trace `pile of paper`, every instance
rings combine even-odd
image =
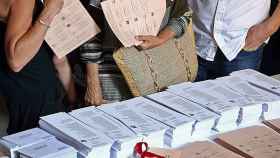
[[[216,120],[220,117],[219,115],[211,111],[204,108],[199,105],[184,98],[176,95],[167,91],[163,91],[165,92],[156,93],[151,95],[146,96],[149,98],[164,105],[165,106],[177,112],[185,115],[190,117],[195,120],[196,120],[195,124],[193,124],[193,129],[191,133],[191,139],[187,133],[186,132],[185,138],[189,138],[188,139],[184,139],[185,142],[191,142],[196,140],[203,139],[214,134],[211,129],[214,128]]]
[[[245,70],[243,70],[232,73],[231,75],[234,76],[241,78],[245,80],[258,89],[261,94],[267,98],[267,101],[266,101],[264,106],[266,106],[263,112],[263,119],[268,119],[266,120],[279,118],[280,108],[280,81],[277,80],[265,75],[253,70],[249,69]]]
[[[136,143],[140,142],[142,140],[138,137],[137,137],[135,133],[122,123],[111,116],[98,109],[94,107],[86,107],[88,108],[84,108],[73,111],[69,114],[71,115],[80,121],[87,125],[93,129],[105,134],[113,140],[115,141],[112,148],[111,154],[111,158],[115,157],[120,158],[124,158],[129,156],[133,154],[134,147]]]
[[[240,115],[241,110],[240,105],[247,103],[247,99],[237,93],[229,88],[215,81],[211,80],[206,80],[208,81],[199,82],[191,84],[187,83],[184,83],[172,86],[167,90],[173,93],[181,96],[192,101],[197,103],[202,106],[212,111],[217,113],[221,116],[216,125],[215,129],[220,132],[226,132],[237,128],[238,122]]]
[[[133,131],[137,136],[141,137],[142,140],[150,144],[150,146],[155,147],[163,147],[164,145],[164,141],[165,135],[168,130],[170,127],[153,119],[152,118],[142,114],[142,113],[135,108],[135,105],[139,103],[138,99],[133,99],[125,101],[116,103],[115,103],[103,105],[97,108],[103,111],[117,119],[123,123]]]
[[[273,107],[271,103],[272,103],[279,100],[280,99],[278,96],[271,93],[265,90],[256,87],[252,85],[245,80],[244,80],[237,76],[229,76],[218,79],[218,80],[221,84],[225,85],[230,88],[247,98],[248,102],[248,103],[241,106],[242,108],[242,113],[241,111],[242,117],[240,122],[242,127],[243,126],[251,125],[258,122],[263,119],[264,119],[266,113],[270,112],[273,113],[270,109]],[[279,116],[279,112],[276,111],[276,116],[274,115],[275,117]],[[274,117],[271,114],[270,117]]]
[[[274,158],[279,157],[280,139],[280,135],[276,132],[269,128],[259,125],[261,126],[254,126],[241,129],[231,132],[219,135],[217,139],[215,141],[226,148],[230,150],[234,150],[239,154],[245,157],[262,158]]]
[[[169,146],[170,147],[177,147],[184,144],[187,141],[191,139],[191,137],[192,127],[195,122],[195,120],[191,118],[190,117],[174,111],[161,105],[143,97],[136,97],[138,98],[134,98],[134,104],[131,104],[131,107],[143,114],[152,118],[155,120],[165,124],[169,126],[170,128],[166,134],[167,134],[165,138],[165,145]]]
[[[18,150],[19,156],[21,158],[77,158],[77,151],[73,148],[72,147],[61,142],[56,139],[52,139],[50,140],[49,140],[35,144],[32,145]]]
[[[45,131],[38,128],[34,128],[34,129],[27,130],[22,132],[7,136],[4,137],[0,139],[0,144],[10,152],[9,156],[12,158],[18,157],[18,150],[31,145],[47,141],[47,140],[55,138],[54,136],[50,134]]]
[[[107,0],[101,3],[102,9],[106,18],[106,19],[114,33],[122,43],[125,47],[129,47],[141,44],[141,41],[136,40],[135,37],[139,35],[147,35],[156,36],[158,33],[163,19],[165,14],[166,6],[166,0],[140,0],[142,1],[136,0]]]
[[[240,156],[231,151],[224,148],[219,145],[216,144],[209,141],[203,141],[199,142],[196,142],[188,144],[178,149],[174,149],[170,150],[166,149],[151,149],[151,152],[153,152],[163,156],[164,155],[166,155],[166,157],[175,158],[184,158],[188,157],[193,158],[242,158],[242,156]]]
[[[280,133],[280,119],[275,119],[273,120],[269,120],[264,122],[264,124],[265,124],[277,132]],[[280,118],[280,116],[278,117]]]
[[[79,153],[81,157],[92,158],[110,158],[110,150],[112,146],[113,142],[110,138],[103,134],[95,130],[80,122],[66,113],[61,112],[56,114],[51,115],[42,117],[39,123],[41,128],[45,129],[45,130],[54,135],[61,140],[66,143],[74,147]]]

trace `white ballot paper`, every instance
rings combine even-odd
[[[20,158],[77,158],[77,151],[72,147],[61,142],[56,139],[50,139],[50,140],[39,143],[26,147],[23,148],[18,151],[20,156]]]
[[[141,141],[141,139],[137,137],[135,133],[122,123],[111,116],[100,110],[94,107],[87,107],[81,109],[75,110],[70,113],[69,114],[89,126],[93,129],[97,130],[106,135],[115,141],[115,142],[112,148],[113,150],[111,154],[114,154],[114,157],[121,158],[127,157],[133,154],[135,144]]]
[[[270,92],[275,93],[279,95],[280,95],[280,81],[278,80],[261,73],[251,69],[246,69],[244,70],[236,71],[231,74],[233,76],[237,76],[245,80],[254,85],[267,90],[272,91]]]
[[[176,147],[180,146],[184,144],[191,139],[192,127],[195,122],[195,120],[191,118],[190,117],[177,112],[157,103],[143,97],[138,97],[134,99],[135,103],[136,104],[131,104],[130,106],[134,108],[141,113],[165,124],[169,126],[170,128],[167,133],[167,135],[165,139],[165,145],[169,146],[170,147]]]
[[[194,123],[193,127],[192,136],[189,140],[185,139],[185,141],[190,142],[203,139],[212,135],[211,129],[215,127],[216,121],[220,116],[218,114],[206,109],[201,106],[182,97],[176,95],[167,91],[163,91],[165,92],[161,92],[149,95],[147,97],[166,106],[167,107],[192,118],[197,121]],[[187,137],[187,135],[184,136]]]
[[[48,44],[54,52],[58,58],[62,58],[75,49],[92,38],[100,32],[100,29],[83,6],[79,0],[65,0],[64,5],[61,11],[54,19],[46,35],[45,39]]]
[[[175,85],[170,87],[168,90],[169,91],[186,98],[199,104],[204,107],[217,113],[221,115],[219,120],[215,129],[220,132],[225,132],[236,129],[238,126],[238,120],[240,119],[241,105],[248,104],[248,100],[244,97],[226,86],[219,83],[214,80],[207,80],[207,81],[192,83],[194,84],[184,83]]]
[[[278,96],[267,91],[256,87],[250,84],[245,80],[244,80],[237,76],[229,76],[217,79],[221,84],[225,85],[230,88],[237,92],[248,99],[249,103],[242,106],[242,124],[244,125],[257,122],[261,119],[272,119],[277,118],[279,117],[280,107],[276,105],[279,99],[279,97]]]
[[[140,0],[142,1],[136,0],[107,0],[102,2],[101,3],[102,9],[104,13],[105,17],[114,33],[122,43],[126,47],[130,47],[135,45],[139,45],[141,42],[136,40],[134,36],[141,35],[151,35],[155,36],[159,33],[160,26],[165,14],[166,6],[166,0]]]
[[[139,99],[133,99],[125,101],[109,104],[103,105],[97,108],[114,117],[119,120],[127,126],[132,130],[139,136],[142,137],[143,141],[147,142],[150,146],[155,147],[163,147],[164,145],[164,139],[167,132],[170,127],[143,114],[139,111],[136,109],[134,105],[139,103]]]
[[[42,117],[39,123],[40,127],[51,133],[64,142],[74,147],[79,153],[82,157],[91,158],[110,158],[110,150],[114,141],[102,133],[91,128],[72,117],[66,113],[61,112],[56,114],[51,115]]]
[[[33,128],[35,129],[32,129],[17,133],[12,135],[6,136],[0,139],[0,144],[8,150],[10,151],[10,157],[13,158],[19,157],[18,153],[17,151],[22,148],[35,144],[42,142],[44,142],[50,139],[52,139],[55,137],[45,131],[38,128]]]
[[[258,88],[256,89],[261,89],[263,93],[261,94],[267,94],[272,99],[267,102],[266,103],[268,107],[264,113],[264,119],[274,119],[279,118],[280,110],[280,81],[277,80],[254,70],[248,69],[244,70],[238,71],[232,73],[233,76],[236,76],[242,78],[242,80],[245,80],[254,86]],[[268,93],[270,92],[271,94]]]

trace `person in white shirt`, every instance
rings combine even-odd
[[[280,4],[278,1],[278,5],[272,16],[269,15],[271,0],[188,0],[188,2],[193,11],[193,16],[194,30],[196,38],[196,42],[199,64],[198,76],[196,80],[199,81],[225,76],[234,71],[250,68],[253,69],[258,70],[262,57],[264,44],[273,33],[277,31],[280,25]]]

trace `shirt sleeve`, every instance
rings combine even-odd
[[[176,18],[171,18],[168,23],[167,26],[168,27],[175,33],[175,38],[179,38],[180,37],[184,34],[186,29],[186,25],[190,24],[189,23],[189,17],[187,15],[183,15],[183,16]]]

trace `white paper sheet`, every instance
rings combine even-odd
[[[142,140],[138,137],[137,137],[135,133],[122,123],[111,116],[98,109],[94,107],[87,107],[81,109],[75,110],[70,113],[72,116],[81,121],[92,128],[92,129],[97,130],[102,133],[103,133],[115,141],[113,147],[116,152],[116,157],[120,158],[121,157],[128,157],[128,156],[133,154],[134,148],[133,148],[137,142],[139,142]]]
[[[172,147],[176,147],[182,145],[187,141],[191,139],[191,133],[193,128],[192,127],[195,122],[195,120],[190,117],[177,112],[155,102],[150,100],[143,97],[136,97],[138,98],[134,98],[135,104],[131,105],[133,107],[144,115],[148,116],[169,126],[170,127],[168,135],[165,140],[165,144],[168,146]]]
[[[66,157],[68,158],[77,158],[77,151],[73,148],[72,147],[61,142],[56,139],[52,139],[47,141],[35,144],[34,145],[23,148],[18,151],[21,157],[36,158],[60,158],[68,156]]]
[[[184,98],[176,95],[167,91],[163,91],[165,92],[161,92],[153,94],[146,96],[176,111],[191,117],[192,118],[198,121],[193,126],[192,139],[188,140],[189,141],[194,141],[194,140],[203,138],[212,135],[211,130],[215,125],[216,120],[221,116],[216,113],[212,112],[206,109],[199,105]]]
[[[148,140],[152,146],[159,147],[159,146],[163,147],[163,143],[165,133],[169,128],[169,127],[160,122],[153,119],[145,115],[138,111],[134,107],[134,105],[139,103],[137,99],[132,99],[125,101],[116,103],[108,104],[98,107],[101,110],[114,117],[122,122],[132,130],[139,136],[141,136],[142,135],[144,139],[151,139],[149,140]]]
[[[45,131],[38,128],[33,128],[35,129],[32,129],[21,132],[11,135],[3,137],[0,142],[6,148],[10,151],[10,157],[12,158],[16,157],[17,153],[18,150],[24,147],[28,146],[41,142],[43,142],[49,139],[53,139],[55,137]]]
[[[40,123],[40,127],[51,133],[60,139],[60,140],[67,141],[66,143],[71,145],[75,147],[80,153],[81,151],[82,150],[87,150],[87,156],[91,157],[92,156],[97,156],[101,158],[107,158],[110,154],[110,149],[114,141],[102,133],[92,129],[84,124],[75,119],[69,115],[61,112],[62,113],[58,113],[51,115],[42,117],[39,123]]]

